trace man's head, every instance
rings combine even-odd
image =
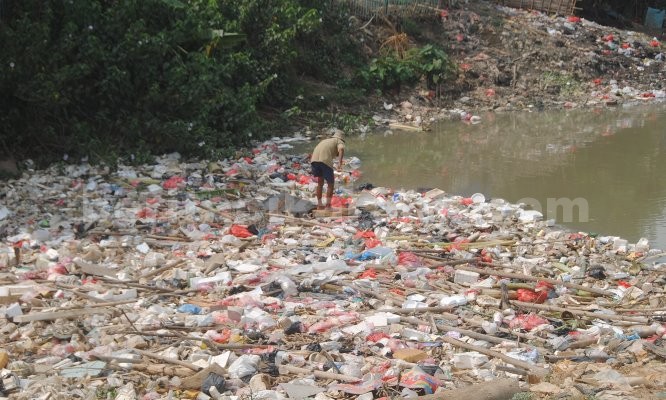
[[[344,140],[344,133],[343,131],[338,129],[334,129],[333,132],[332,137],[335,138],[342,140]]]

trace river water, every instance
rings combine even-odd
[[[428,132],[395,132],[391,134],[373,134],[347,140],[347,155],[359,157],[363,162],[361,182],[398,189],[439,188],[451,194],[470,195],[481,192],[487,198],[502,198],[511,202],[525,202],[542,211],[545,217],[574,230],[623,237],[634,243],[641,237],[648,238],[652,247],[666,249],[666,103],[601,109],[523,113],[481,114],[482,123],[473,125],[457,121],[441,121]]]

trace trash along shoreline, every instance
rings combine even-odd
[[[666,91],[662,83],[666,74],[666,56],[661,38],[648,33],[605,26],[578,16],[553,15],[533,10],[522,10],[486,2],[475,1],[456,5],[441,12],[437,21],[430,23],[422,22],[419,28],[429,33],[414,34],[416,43],[433,43],[442,45],[457,66],[457,74],[444,84],[436,87],[417,86],[395,96],[384,96],[377,100],[376,109],[382,110],[387,118],[395,119],[407,129],[426,128],[438,119],[455,119],[475,123],[482,122],[481,114],[490,111],[496,112],[562,110],[582,108],[612,107],[635,103],[649,103],[666,100]],[[370,25],[371,32],[358,31],[364,41],[370,42],[375,38],[395,37],[390,29]]]
[[[666,389],[663,282],[662,250],[652,249],[644,238],[633,244],[621,238],[560,230],[535,211],[497,199],[455,196],[436,188],[422,192],[377,188],[362,181],[361,160],[346,158],[345,186],[337,186],[333,211],[315,211],[314,188],[306,155],[288,155],[284,152],[303,137],[269,139],[237,159],[212,162],[182,160],[177,153],[160,157],[151,165],[115,169],[84,164],[25,171],[21,178],[1,182],[0,229],[0,399],[319,399],[507,399],[552,398],[639,399],[660,398]]]

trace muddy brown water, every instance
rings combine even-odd
[[[367,182],[396,189],[417,189],[437,187],[449,193],[467,196],[480,192],[487,198],[501,198],[511,202],[524,202],[542,210],[544,217],[573,230],[623,237],[634,243],[642,237],[648,238],[652,247],[666,249],[666,103],[586,110],[482,114],[482,123],[473,125],[455,121],[439,121],[430,132],[400,132],[371,134],[347,140],[347,155],[361,158],[363,175],[358,183]]]

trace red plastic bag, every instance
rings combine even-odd
[[[239,238],[247,238],[255,235],[249,231],[247,227],[239,225],[232,225],[229,231],[230,234],[235,236]]]
[[[387,338],[385,339],[390,339],[390,336],[384,332],[378,331],[379,332],[374,332],[370,334],[366,337],[366,341],[369,342],[377,342],[382,339]]]
[[[172,176],[172,177],[166,180],[162,185],[164,189],[175,189],[179,187],[180,186],[184,185],[185,179],[179,176]]]
[[[651,40],[649,43],[650,46],[653,47],[658,47],[660,46],[660,42],[657,40]]]
[[[545,319],[535,314],[523,314],[516,317],[510,321],[509,326],[512,330],[518,328],[523,330],[530,331],[539,326],[544,324],[548,324],[548,320]]]
[[[374,279],[377,277],[377,273],[375,269],[371,268],[366,270],[358,276],[358,279]]]
[[[581,21],[581,18],[576,16],[570,16],[567,18],[568,22],[575,23],[577,23]]]
[[[331,206],[335,208],[339,208],[346,207],[352,202],[352,198],[350,197],[343,197],[333,196],[331,200]]]
[[[530,303],[536,303],[540,304],[544,302],[548,297],[548,293],[543,291],[537,292],[527,289],[517,289],[517,299],[520,301]]]
[[[415,254],[411,252],[400,252],[398,255],[398,264],[410,267],[419,267],[423,265],[423,262],[421,258]]]
[[[374,232],[369,230],[367,231],[358,231],[354,236],[355,240],[356,239],[365,238],[363,239],[375,238],[376,236]]]
[[[381,245],[382,244],[380,240],[375,238],[369,238],[365,240],[365,247],[366,249],[370,249]]]

